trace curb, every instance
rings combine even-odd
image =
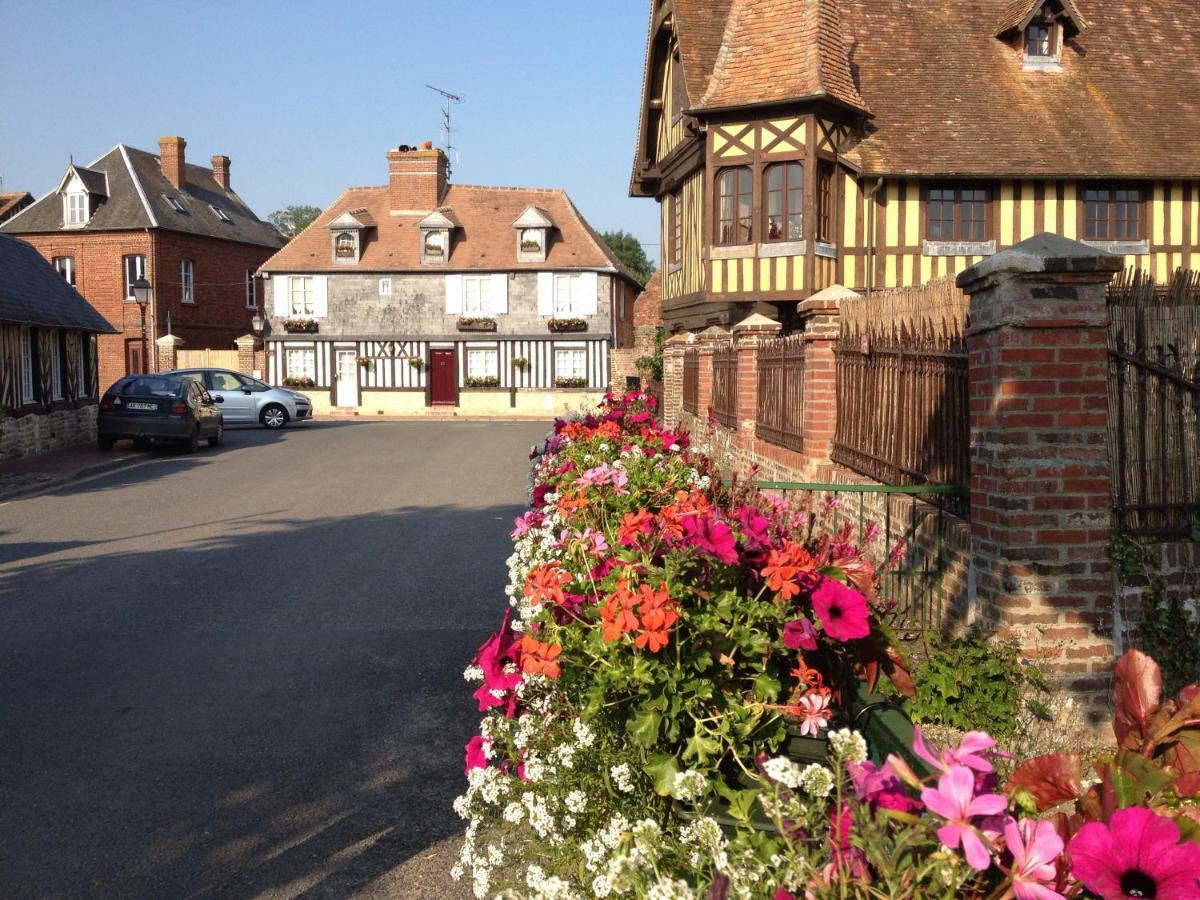
[[[7,492],[0,491],[0,503],[27,497],[31,495],[43,493],[71,483],[95,476],[108,473],[151,458],[150,452],[138,452],[117,458],[92,464],[56,478],[37,484]]]

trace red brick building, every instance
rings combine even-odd
[[[0,231],[28,240],[117,330],[117,334],[100,336],[98,361],[101,389],[126,373],[156,369],[155,340],[169,332],[181,338],[186,349],[232,349],[234,339],[250,331],[250,321],[258,308],[261,291],[254,273],[285,241],[272,226],[260,220],[230,187],[230,158],[214,155],[211,169],[185,162],[185,139],[172,135],[159,139],[160,156],[120,144],[86,167],[71,163],[55,189],[2,225]],[[152,284],[152,296],[142,328],[142,310],[132,298],[131,284],[142,275]]]

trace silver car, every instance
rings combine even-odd
[[[304,394],[273,386],[241,373],[224,369],[203,368],[174,370],[171,374],[200,382],[219,406],[226,425],[259,423],[269,429],[282,428],[290,422],[310,419],[312,415],[311,401]]]

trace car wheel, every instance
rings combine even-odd
[[[199,449],[200,437],[200,429],[198,423],[191,433],[189,437],[184,440],[184,451],[190,454],[195,453]]]
[[[218,421],[216,430],[212,436],[208,438],[209,447],[215,447],[221,444],[223,439],[223,422]]]
[[[97,439],[97,446],[100,451],[107,452],[112,450],[115,445],[116,439],[108,436],[100,435]]]
[[[279,404],[270,404],[262,410],[260,417],[260,421],[267,429],[278,429],[284,427],[288,421],[288,415],[285,409]]]

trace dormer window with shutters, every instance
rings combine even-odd
[[[517,233],[517,262],[543,263],[546,258],[549,232],[553,224],[545,210],[532,205],[527,207],[512,224]]]
[[[365,234],[374,224],[373,220],[365,210],[359,209],[345,212],[329,223],[327,227],[331,232],[333,263],[340,265],[352,265],[360,262],[365,242]]]
[[[63,210],[63,228],[80,228],[88,225],[100,201],[107,196],[107,176],[102,172],[91,170],[71,164],[59,185],[58,192],[62,196]]]
[[[1065,42],[1087,27],[1073,0],[1027,0],[1011,9],[997,36],[1019,48],[1022,55],[1023,68],[1028,71],[1060,72]]]
[[[416,223],[420,233],[421,263],[425,265],[445,265],[450,259],[452,232],[460,226],[452,211],[446,208],[442,208],[433,211]]]

